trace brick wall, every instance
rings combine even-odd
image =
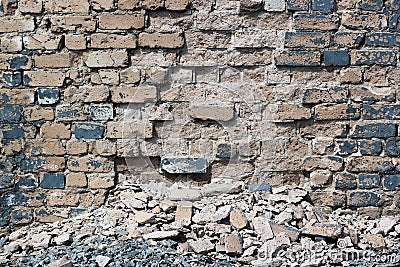
[[[399,79],[398,61],[400,2],[393,0],[381,1],[281,0],[101,0],[2,0],[0,10],[0,111],[1,147],[0,170],[0,227],[29,223],[33,221],[46,222],[68,217],[105,202],[108,190],[128,179],[139,183],[159,182],[197,185],[222,180],[226,182],[239,180],[249,184],[270,184],[273,188],[284,184],[295,184],[308,189],[311,201],[328,209],[343,207],[387,214],[398,213],[400,203],[398,191],[400,184],[399,162],[400,148],[399,126],[400,108],[396,92]]]

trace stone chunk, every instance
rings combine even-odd
[[[242,247],[242,243],[240,237],[236,234],[228,234],[225,238],[225,247],[226,253],[231,254],[242,254],[243,252]]]
[[[180,233],[177,231],[173,230],[171,231],[156,231],[143,235],[143,238],[146,239],[164,239],[177,236]]]
[[[155,218],[155,216],[154,214],[142,211],[136,211],[134,217],[135,221],[139,223],[140,224],[144,224],[151,221]]]
[[[186,188],[182,188],[180,189],[174,189],[170,190],[169,197],[170,200],[185,200],[189,201],[196,200],[200,199],[201,195],[200,191],[195,189]]]
[[[235,209],[231,211],[229,215],[229,220],[232,226],[239,230],[244,228],[247,226],[248,222],[248,221],[244,213],[239,209]]]
[[[33,247],[37,249],[40,248],[48,248],[50,242],[51,236],[51,235],[44,233],[40,233],[38,234],[33,234],[30,240],[30,245],[31,243]]]
[[[95,260],[99,267],[103,267],[107,266],[107,265],[112,259],[110,257],[101,255],[97,255],[99,256],[96,256]]]
[[[264,0],[264,9],[267,11],[285,11],[285,0]]]
[[[368,234],[365,236],[365,240],[375,249],[381,249],[386,247],[386,243],[385,240],[382,235],[378,234],[379,235]]]
[[[72,240],[72,238],[71,234],[67,233],[63,233],[65,234],[62,234],[54,238],[53,241],[58,245],[65,245],[69,244]]]
[[[174,174],[179,173],[183,174],[194,173],[206,173],[207,169],[207,160],[203,158],[163,158],[161,161],[161,169],[169,173]]]
[[[191,221],[192,215],[192,208],[193,204],[190,202],[184,201],[180,201],[182,202],[178,202],[176,206],[177,206],[175,216],[175,221],[180,223],[181,222],[185,225],[189,225]]]
[[[271,222],[270,224],[271,230],[272,228],[273,235],[277,236],[283,233],[288,236],[291,241],[297,241],[299,237],[300,233],[301,232],[297,229],[296,228],[284,225],[276,224],[278,223]]]
[[[320,236],[332,238],[336,238],[341,235],[343,230],[343,226],[339,224],[331,223],[316,223],[313,225],[308,225],[306,226],[301,230],[302,234],[309,235]]]
[[[265,217],[255,217],[252,221],[253,227],[255,232],[259,237],[261,241],[265,241],[273,238],[274,236],[274,232],[273,234],[272,229],[269,220]]]
[[[210,251],[214,249],[215,247],[215,246],[211,241],[210,239],[204,238],[206,239],[202,239],[195,241],[190,242],[189,245],[193,250],[196,253],[202,253]]]

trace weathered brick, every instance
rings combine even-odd
[[[161,169],[169,173],[180,173],[184,174],[193,173],[206,173],[207,169],[207,160],[203,158],[163,158],[161,161]]]
[[[138,141],[135,139],[126,139],[128,138],[124,136],[124,139],[122,140],[117,140],[116,149],[117,156],[122,157],[138,157],[140,152],[139,151],[140,146]]]
[[[236,12],[234,13],[230,11],[221,11],[215,12],[201,11],[196,14],[196,30],[207,30],[211,31],[220,30],[230,30],[230,31],[241,28],[242,24],[242,18],[238,16]]]
[[[239,10],[242,12],[254,12],[259,11],[263,9],[263,1],[259,0],[240,0],[240,5]]]
[[[21,113],[20,108],[19,106],[9,105],[4,106],[0,107],[0,122],[4,121],[4,122],[8,123],[12,122],[16,122],[20,121],[21,117]]]
[[[268,107],[273,120],[276,121],[288,121],[299,120],[303,120],[311,118],[311,112],[309,108],[304,107],[294,104],[282,104],[280,105],[269,105]]]
[[[96,20],[91,16],[68,15],[66,16],[52,16],[51,19],[51,30],[56,32],[69,31],[76,33],[77,32],[92,32],[96,30]]]
[[[373,123],[369,124],[357,124],[353,125],[351,130],[350,131],[350,137],[355,138],[386,138],[393,137],[397,135],[397,129],[396,125],[392,124],[378,123]]]
[[[139,34],[139,46],[143,47],[156,48],[182,48],[184,45],[184,39],[181,33],[151,33],[143,32]]]
[[[85,64],[89,67],[93,68],[108,67],[126,67],[128,64],[128,55],[126,51],[122,50],[117,50],[119,51],[97,51],[89,52],[85,61]]]
[[[54,111],[52,108],[36,106],[32,106],[34,107],[25,107],[23,113],[24,111],[24,114],[25,120],[30,122],[33,121],[45,120],[48,121],[54,120]]]
[[[113,118],[113,105],[111,104],[92,104],[89,108],[89,110],[90,116],[92,120],[98,120],[103,121],[108,120]]]
[[[310,48],[322,48],[329,47],[330,43],[330,34],[326,32],[286,32],[285,35],[285,47],[294,48],[303,48],[301,49]]]
[[[179,11],[183,11],[188,7],[189,1],[187,0],[165,0],[165,8],[168,10]]]
[[[30,223],[33,219],[33,215],[31,210],[24,208],[26,209],[21,209],[13,210],[11,213],[11,221],[13,224],[20,225],[26,224]]]
[[[381,195],[378,194],[373,192],[365,191],[353,191],[355,192],[350,192],[348,199],[347,197],[347,202],[348,206],[353,207],[358,207],[377,206],[382,206]]]
[[[33,13],[37,14],[42,12],[43,6],[43,0],[20,0],[18,4],[19,10],[22,13]]]
[[[61,0],[55,0],[51,1],[46,1],[45,4],[45,9],[50,12],[55,13],[88,13],[90,5],[88,0],[67,0],[69,1]]]
[[[106,137],[112,139],[117,139],[126,138],[130,139],[139,138],[152,138],[153,127],[151,123],[147,123],[143,122],[140,123],[136,122],[131,122],[127,121],[121,122],[107,122],[107,130]]]
[[[64,157],[52,157],[48,156],[50,157],[35,157],[27,158],[22,161],[20,165],[20,170],[23,171],[35,172],[39,171],[52,172],[57,172],[65,170],[65,161]]]
[[[328,170],[317,170],[310,173],[310,185],[312,189],[323,188],[327,187],[332,181],[332,173]]]
[[[60,140],[45,139],[35,139],[33,140],[28,140],[25,145],[26,152],[31,155],[33,156],[46,155],[50,156],[53,155],[57,156],[61,156],[65,154],[65,149]]]
[[[24,137],[25,138],[34,138],[35,136],[35,131],[33,127],[16,125],[17,124],[14,124],[8,123],[4,125],[0,125],[2,130],[3,139],[16,139]]]
[[[312,157],[308,157],[304,159],[304,164],[303,168],[307,171],[314,171],[320,169],[327,169],[333,171],[339,171],[343,169],[343,160],[341,157],[331,156],[314,156]]]
[[[128,48],[133,49],[137,47],[137,39],[135,35],[131,34],[123,35],[106,33],[108,34],[102,33],[96,33],[91,35],[91,48],[110,48],[119,49]]]
[[[348,173],[336,173],[334,177],[335,181],[335,189],[356,189],[357,187],[357,178],[355,175]]]
[[[23,45],[22,37],[20,36],[5,36],[0,38],[0,51],[5,52],[18,52],[22,50],[22,43]]]
[[[354,173],[365,172],[386,172],[391,170],[395,167],[392,162],[390,158],[385,157],[373,156],[365,156],[361,157],[353,157],[349,159],[347,167],[347,171]]]
[[[285,11],[285,1],[283,0],[264,0],[264,9],[267,11]]]
[[[0,69],[3,70],[23,70],[30,69],[32,65],[31,58],[27,56],[18,54],[14,55],[8,54],[0,54]]]
[[[309,7],[310,0],[287,0],[287,4],[288,10],[295,11],[307,11]]]
[[[343,13],[342,16],[342,25],[348,28],[353,29],[363,29],[365,30],[370,29],[368,30],[377,29],[383,29],[387,27],[388,26],[387,22],[387,18],[385,15],[381,14],[368,14],[347,13]]]
[[[51,123],[47,122],[43,124],[42,125],[40,129],[40,136],[43,138],[64,139],[69,139],[71,135],[70,126],[71,125],[60,123]]]
[[[380,187],[381,181],[381,176],[378,174],[374,174],[362,173],[358,175],[359,184],[359,188],[362,189],[370,189]]]
[[[119,83],[119,72],[118,70],[108,69],[100,69],[96,72],[92,72],[91,75],[91,82],[94,84],[99,84],[114,85],[118,85]]]
[[[2,82],[7,86],[12,87],[16,87],[20,85],[21,85],[22,81],[22,77],[21,72],[3,72],[2,79],[3,77]]]
[[[360,118],[361,115],[360,106],[359,104],[347,104],[343,103],[345,104],[337,104],[333,105],[325,104],[318,105],[314,107],[314,116],[315,120],[345,120],[356,119]]]
[[[361,10],[374,11],[378,11],[382,9],[383,5],[383,1],[381,0],[361,0],[358,5],[358,6]]]
[[[142,86],[134,87],[121,87],[113,88],[111,92],[111,98],[113,102],[118,103],[137,103],[154,102],[154,104],[157,100],[157,89],[155,86],[143,85]]]
[[[333,39],[333,44],[339,47],[352,48],[358,47],[362,42],[364,39],[364,35],[363,33],[345,32],[338,32],[334,34]]]
[[[398,137],[390,137],[392,138],[388,138],[386,142],[386,146],[385,151],[386,155],[390,156],[399,157],[400,155],[400,138]]]
[[[69,158],[67,162],[67,166],[70,171],[79,172],[109,172],[113,171],[113,161],[111,161],[107,158],[101,157],[95,157],[91,155],[86,155],[88,156],[78,157],[73,157]]]
[[[153,10],[155,10],[160,9],[164,7],[164,1],[162,0],[142,0],[141,2],[141,6],[146,9]]]
[[[203,105],[199,104],[201,105],[191,105],[189,108],[189,115],[193,118],[195,118],[205,120],[227,121],[228,121],[234,118],[234,110],[232,105]]]
[[[380,104],[368,105],[370,104],[364,104],[363,107],[363,118],[368,120],[383,119],[399,119],[400,117],[400,105]]]
[[[334,88],[322,89],[314,88],[306,89],[303,95],[303,100],[301,101],[305,104],[310,104],[331,103],[342,103],[347,101],[348,93],[348,92],[347,88],[343,87],[332,87]]]
[[[112,0],[94,0],[92,3],[93,10],[98,10],[100,11],[105,10],[109,10],[113,9],[114,5],[114,1]]]
[[[391,79],[392,74],[388,71],[388,67],[375,65],[365,68],[364,75],[364,80],[366,85],[369,86],[380,87],[387,88],[391,82],[389,82]]]
[[[12,16],[14,17],[7,16],[3,16],[1,17],[0,18],[0,33],[15,32],[29,32],[34,30],[35,26],[34,20],[33,17],[18,17]]]
[[[40,183],[41,188],[50,189],[63,189],[65,185],[65,177],[63,173],[44,173]]]
[[[285,66],[298,67],[305,66],[303,67],[312,66],[319,66],[320,64],[320,60],[321,56],[320,52],[312,51],[276,51],[275,57],[274,58],[276,66]]]
[[[334,5],[334,0],[312,0],[312,4],[311,6],[312,10],[317,11],[331,11],[333,9]]]
[[[84,122],[86,123],[79,123],[75,124],[74,133],[76,138],[79,139],[83,138],[86,139],[100,139],[103,137],[105,130],[105,126],[101,125],[103,124],[88,123]]]
[[[335,15],[331,14],[329,15],[325,15],[319,14],[321,15],[313,14],[295,14],[294,17],[294,28],[297,30],[323,30],[321,31],[330,30],[335,30],[339,28],[339,17]]]
[[[109,97],[110,93],[110,89],[108,87],[102,86],[83,86],[81,87],[68,87],[64,92],[64,100],[72,103],[77,102],[82,102],[82,101],[86,103],[93,102],[101,102],[106,101]]]
[[[139,0],[119,0],[118,3],[118,9],[121,10],[132,10],[136,9],[139,5]]]
[[[34,87],[37,86],[46,86],[53,87],[62,86],[64,82],[65,78],[65,73],[60,71],[35,70],[37,71],[25,71],[23,77],[23,81],[25,85]]]
[[[139,29],[143,28],[145,24],[145,19],[144,14],[101,14],[99,17],[99,28],[101,29],[114,30],[120,30]]]
[[[85,141],[81,140],[73,139],[71,139],[67,141],[66,148],[67,154],[73,155],[77,155],[86,154],[88,151],[88,145]]]
[[[30,104],[34,102],[35,91],[32,89],[0,89],[0,104]]]
[[[334,139],[332,138],[322,137],[318,137],[312,140],[312,153],[318,155],[322,155],[333,154],[334,150]]]
[[[340,70],[340,83],[344,84],[348,83],[353,84],[357,84],[362,82],[362,72],[360,68],[346,68]]]
[[[86,119],[86,115],[84,115],[84,110],[82,106],[77,106],[66,104],[62,104],[64,105],[58,105],[56,108],[56,116],[57,120],[64,121],[71,121],[84,120]]]
[[[116,143],[108,139],[104,140],[96,140],[94,146],[93,150],[93,154],[103,156],[111,156],[116,155]]]
[[[74,191],[58,190],[54,189],[49,192],[46,199],[47,201],[47,205],[51,207],[54,206],[77,206],[79,203],[79,197],[81,196]]]
[[[113,187],[115,184],[115,175],[107,173],[102,173],[100,174],[88,174],[88,184],[90,189],[107,189]]]
[[[55,54],[47,54],[37,55],[34,57],[35,63],[35,67],[38,68],[67,68],[72,66],[73,64],[73,58],[72,54],[68,53],[57,53]]]
[[[353,86],[355,87],[350,87],[350,99],[356,102],[375,102],[379,101],[394,102],[395,100],[395,94],[394,90],[390,87],[379,87],[359,86]]]
[[[129,67],[131,68],[127,68],[121,71],[120,75],[120,79],[121,83],[132,84],[134,84],[140,82],[141,78],[141,73],[140,69],[133,67]]]
[[[387,47],[391,47],[397,45],[398,45],[398,38],[397,34],[386,32],[377,32],[373,33],[369,33],[366,35],[365,44],[367,46]]]
[[[51,105],[57,103],[59,100],[59,89],[38,89],[37,93],[38,97],[38,103],[41,105]]]
[[[87,185],[87,178],[85,174],[86,173],[78,172],[71,172],[66,175],[65,186],[68,187],[74,187],[79,188],[86,187]]]
[[[55,35],[44,33],[36,33],[38,34],[33,34],[26,36],[23,37],[23,43],[25,48],[34,50],[39,49],[51,50],[55,50],[59,48],[61,44],[62,35]]]
[[[349,155],[357,152],[358,150],[357,142],[353,140],[337,140],[336,143],[337,147],[336,148],[337,154],[342,155]]]
[[[344,50],[328,50],[323,52],[323,59],[325,66],[345,66],[349,65],[350,61],[349,55],[348,51]]]
[[[398,190],[400,186],[400,175],[398,174],[394,174],[396,175],[385,175],[383,178],[383,186],[384,190],[388,190],[393,191]]]
[[[380,154],[382,150],[382,142],[379,140],[361,140],[359,143],[360,153],[363,155],[380,155]]]

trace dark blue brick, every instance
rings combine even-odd
[[[327,51],[324,51],[324,55],[323,53],[324,58],[324,62],[326,66],[346,66],[350,64],[349,54],[348,51],[342,50],[331,50]]]
[[[225,144],[225,143],[223,144],[219,144],[217,147],[217,151],[216,156],[219,158],[230,158],[234,156],[235,154],[232,150],[232,148],[230,144]]]
[[[16,186],[19,187],[25,188],[28,187],[28,188],[35,187],[37,186],[36,179],[34,176],[28,176],[24,177],[20,177],[16,183]]]
[[[383,179],[383,182],[384,190],[391,190],[389,191],[399,190],[400,188],[400,174],[396,174],[392,175],[385,175]]]
[[[9,188],[13,186],[14,182],[13,176],[11,175],[4,174],[0,174],[0,189]]]
[[[65,177],[63,173],[45,173],[43,176],[43,178],[40,184],[41,187],[47,189],[63,189],[65,185]]]
[[[4,83],[8,86],[12,87],[16,87],[20,85],[21,85],[22,81],[22,77],[21,73],[17,72],[13,72],[15,73],[3,73],[3,77]]]
[[[77,123],[75,126],[74,134],[75,132],[75,137],[79,139],[83,138],[88,139],[98,139],[102,138],[105,131],[105,126],[100,124],[90,123]]]
[[[23,67],[27,66],[27,65],[29,61],[28,57],[24,56],[18,56],[11,58],[8,62],[11,69],[19,70],[20,69]]]
[[[366,35],[365,45],[370,46],[387,47],[391,47],[398,44],[399,43],[395,40],[397,39],[397,34],[384,32],[380,32],[376,33],[372,33]]]
[[[349,207],[358,207],[377,206],[382,206],[381,197],[379,194],[373,192],[365,191],[354,191],[349,194],[348,203]]]
[[[398,28],[398,24],[400,16],[400,14],[394,14],[390,16],[389,21],[389,29],[392,31],[396,31],[400,30]]]
[[[42,105],[49,105],[57,103],[59,100],[59,89],[39,89],[38,92],[38,103]]]
[[[394,105],[380,104],[374,105],[364,104],[363,107],[363,115],[364,119],[370,120],[381,119],[399,119],[400,117],[400,105]]]
[[[388,156],[392,156],[399,157],[400,155],[400,137],[391,137],[393,138],[388,138],[386,142],[386,147],[385,152]]]
[[[389,0],[391,1],[386,1],[386,4],[385,5],[388,10],[393,11],[400,11],[400,0]]]
[[[360,152],[363,155],[378,155],[381,153],[382,149],[382,142],[379,140],[363,140],[359,142]]]
[[[333,9],[334,5],[334,1],[332,0],[312,0],[312,10],[319,11],[329,11]]]
[[[338,152],[336,152],[340,155],[349,155],[357,152],[357,143],[356,141],[348,140],[337,140],[337,144]]]
[[[0,108],[0,121],[11,122],[17,122],[21,119],[21,115],[19,106],[9,105],[7,105]]]
[[[3,128],[2,131],[4,140],[5,139],[16,139],[24,137],[24,130],[18,125],[13,124],[9,124],[7,128]],[[3,125],[2,127],[4,127]]]
[[[19,205],[22,206],[26,205],[26,204],[29,199],[26,195],[20,192],[7,192],[2,195],[0,195],[0,197],[1,203],[3,207],[10,207]]]
[[[13,210],[11,213],[11,221],[15,224],[22,224],[29,223],[32,219],[32,214],[30,211],[26,210]]]
[[[355,138],[386,138],[393,137],[397,135],[397,129],[396,125],[391,124],[379,123],[374,123],[372,124],[360,125],[356,125],[350,135],[350,137]]]
[[[334,191],[332,192],[333,206],[336,207],[343,207],[345,205],[346,201],[346,195],[341,192]]]
[[[10,209],[6,208],[2,208],[0,205],[0,227],[5,227],[9,226],[9,219]]]
[[[383,0],[363,0],[359,3],[359,7],[361,10],[374,11],[378,11],[382,9],[383,5]]]
[[[309,0],[287,0],[287,4],[288,10],[295,11],[307,11],[309,6]]]
[[[378,174],[373,174],[361,173],[363,174],[359,174],[359,188],[362,189],[368,189],[380,187],[381,181],[381,176]]]
[[[271,186],[268,184],[264,183],[262,184],[253,184],[249,185],[249,190],[250,192],[263,191],[271,192]]]
[[[20,169],[21,170],[33,171],[39,169],[43,164],[44,163],[42,159],[38,158],[27,158],[21,162]]]
[[[355,175],[348,173],[339,173],[335,175],[335,188],[338,189],[355,189],[357,186],[357,180]]]

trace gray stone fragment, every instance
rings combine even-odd
[[[174,174],[178,174],[199,173],[206,173],[207,169],[207,160],[203,158],[163,158],[161,161],[161,169],[169,173]]]

